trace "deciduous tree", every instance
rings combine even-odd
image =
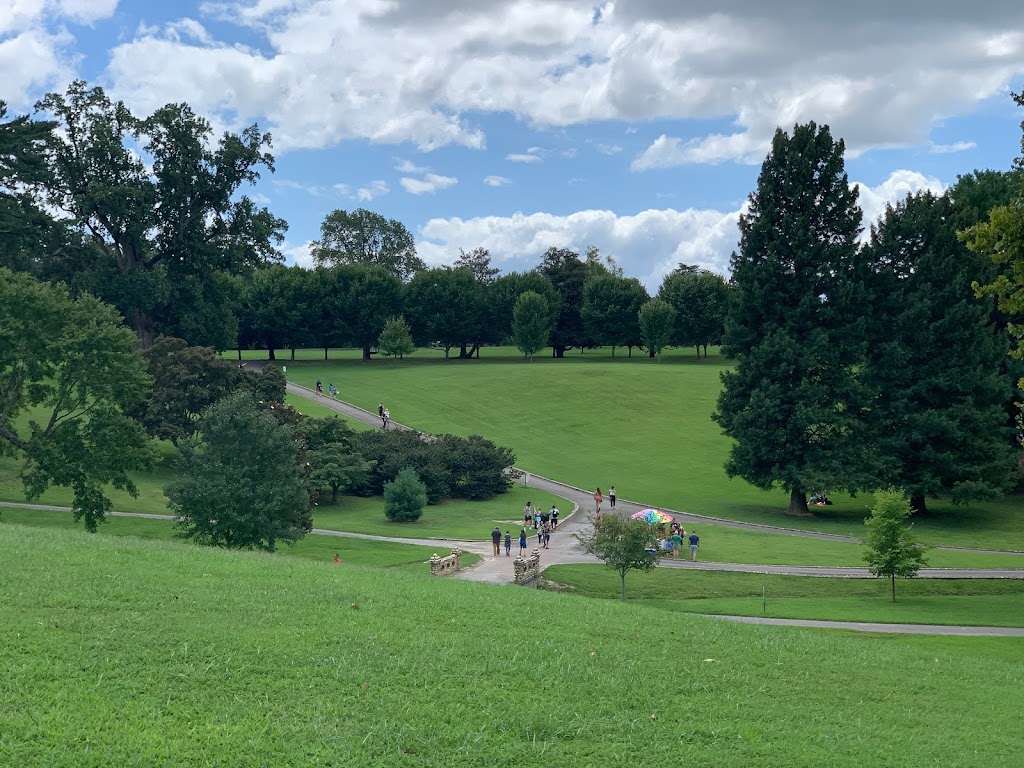
[[[657,565],[659,556],[654,546],[654,538],[651,527],[647,521],[639,519],[633,520],[613,514],[606,514],[596,521],[592,529],[574,535],[584,551],[597,557],[620,575],[621,589],[621,599],[626,601],[626,576],[631,570],[650,571]]]
[[[585,285],[582,315],[587,335],[600,344],[612,347],[613,358],[616,346],[627,346],[631,357],[632,348],[642,344],[638,313],[649,297],[643,285],[636,278],[626,278],[609,272],[589,280]]]
[[[380,354],[386,357],[396,357],[400,358],[415,351],[416,347],[413,341],[410,327],[403,317],[398,316],[389,319],[385,324],[378,341],[378,349]]]
[[[550,335],[549,344],[552,348],[554,357],[562,358],[566,350],[575,346],[585,347],[588,342],[582,318],[583,295],[585,282],[590,270],[575,251],[551,247],[545,254],[537,271],[551,282],[560,299],[557,319]]]
[[[64,286],[42,283],[27,275],[0,268],[0,451],[12,452],[25,460],[21,475],[29,501],[37,498],[52,484],[72,488],[75,520],[83,519],[87,529],[94,532],[112,506],[104,491],[107,485],[138,495],[129,473],[150,467],[153,457],[148,438],[140,425],[125,414],[131,404],[145,397],[150,384],[142,359],[132,350],[136,339],[113,308],[88,295],[73,300]],[[18,428],[17,417],[31,410],[27,428]]]
[[[312,529],[310,501],[297,459],[299,448],[291,428],[281,424],[270,414],[259,409],[250,393],[240,392],[220,400],[208,409],[201,420],[199,437],[184,441],[180,449],[179,467],[183,476],[165,487],[170,507],[177,517],[182,536],[205,544],[229,548],[258,549],[274,552],[279,542],[294,543]]]
[[[706,270],[681,271],[676,270],[665,277],[659,290],[658,297],[667,302],[677,311],[672,343],[677,346],[695,346],[699,359],[702,346],[706,357],[708,345],[719,343],[724,332],[728,310],[729,288],[722,276]]]
[[[925,558],[926,548],[918,543],[905,523],[911,512],[909,503],[902,493],[890,490],[876,493],[874,506],[869,517],[865,519],[868,532],[864,557],[872,574],[878,577],[890,577],[892,589],[892,601],[896,601],[895,581],[897,577],[908,578],[915,576],[921,568],[927,565]]]
[[[348,287],[346,299],[346,321],[351,343],[362,349],[362,359],[369,360],[388,319],[402,313],[403,305],[401,283],[395,275],[381,267],[355,266],[344,268],[346,275],[344,279]]]
[[[648,349],[650,356],[660,359],[661,352],[670,343],[675,325],[676,311],[671,305],[660,299],[651,299],[643,304],[638,313],[638,318],[641,338]]]
[[[406,281],[419,270],[426,266],[416,254],[415,241],[412,235],[402,223],[365,209],[358,209],[351,212],[339,209],[329,213],[321,225],[321,239],[312,244],[312,254],[318,265],[360,265],[381,267],[402,281]]]
[[[551,314],[547,300],[541,295],[533,291],[527,291],[519,296],[514,306],[512,333],[515,344],[528,360],[532,360],[533,355],[544,347],[551,331]]]
[[[463,352],[462,356],[467,356],[467,345],[480,336],[480,326],[483,313],[483,289],[468,268],[452,269],[442,267],[421,270],[412,279],[406,289],[406,301],[414,338],[421,346],[439,341],[447,359],[452,346],[460,347]]]

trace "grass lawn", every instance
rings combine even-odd
[[[676,611],[823,620],[992,626],[1024,626],[1024,580],[1009,579],[975,580],[904,579],[897,582],[897,603],[891,603],[888,579],[842,579],[660,569],[648,574],[632,573],[627,576],[627,597],[655,607]],[[616,573],[600,565],[554,565],[545,571],[546,578],[572,587],[575,594],[591,597],[618,599],[620,582]]]
[[[423,570],[436,549],[430,547],[311,534],[292,546],[284,545],[278,549],[278,555],[299,557],[333,563],[333,555],[337,552],[345,564],[378,567],[396,567],[409,566]],[[109,517],[99,530],[100,535],[127,536],[168,541],[176,540],[173,522],[143,518]],[[74,523],[69,512],[36,510],[2,509],[0,513],[0,524],[7,523],[40,528],[51,528],[80,531],[82,525]],[[479,557],[471,553],[463,553],[463,563],[468,566],[478,561]]]
[[[616,486],[621,498],[712,516],[861,536],[871,497],[831,494],[836,503],[803,519],[785,515],[788,493],[759,491],[741,480],[729,480],[722,469],[730,444],[711,419],[720,385],[719,374],[731,364],[719,356],[697,361],[692,350],[675,350],[659,363],[642,356],[611,358],[605,349],[570,353],[562,360],[539,356],[530,364],[509,348],[487,348],[479,361],[448,360],[426,349],[402,361],[376,360],[368,364],[342,352],[325,365],[321,354],[288,366],[288,378],[311,387],[317,378],[336,384],[342,398],[371,411],[383,400],[396,420],[430,432],[477,433],[515,450],[521,468],[586,488]],[[915,530],[926,543],[1024,550],[1024,497],[1012,497],[996,502],[958,508],[934,501],[931,515],[915,521]]]
[[[995,659],[1024,664],[1024,638],[939,636],[917,635],[900,635],[888,633],[865,633],[840,630],[819,630],[824,633],[835,635],[839,634],[855,636],[876,642],[881,646],[900,646],[918,649],[931,654],[941,663],[951,658],[957,658],[965,660],[982,659]]]
[[[1006,765],[1024,746],[1017,708],[1024,664],[1014,659],[975,657],[867,639],[776,628],[738,626],[632,604],[455,581],[396,571],[383,583],[378,572],[257,554],[232,553],[172,543],[0,525],[0,551],[7,553],[0,574],[0,665],[4,670],[4,705],[0,710],[0,764],[23,766],[130,765],[535,766],[628,768],[671,765],[759,766]]]

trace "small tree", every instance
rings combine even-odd
[[[649,549],[652,538],[651,526],[644,520],[629,520],[609,513],[596,522],[592,531],[574,534],[584,550],[600,559],[610,568],[619,573],[621,581],[621,599],[626,600],[626,575],[632,570],[651,571],[656,565],[659,558],[657,551]]]
[[[911,513],[910,503],[902,493],[890,490],[876,493],[876,502],[869,517],[865,521],[868,531],[864,559],[873,575],[890,577],[892,585],[892,601],[896,600],[895,580],[897,576],[911,578],[926,564],[924,556],[926,548],[916,541],[909,528],[904,523]]]
[[[403,316],[391,317],[386,323],[378,339],[378,349],[380,354],[387,357],[402,357],[406,354],[411,354],[416,348],[413,342],[410,328]]]
[[[427,502],[427,494],[425,485],[421,482],[415,470],[407,468],[400,471],[394,481],[384,484],[384,508],[386,517],[393,522],[412,522],[419,519]]]
[[[274,552],[278,541],[293,543],[312,528],[310,502],[297,460],[299,448],[291,428],[278,422],[270,413],[258,409],[251,393],[239,392],[220,400],[207,410],[199,424],[199,437],[182,441],[179,461],[182,477],[164,488],[183,537],[195,539],[201,543],[228,548],[259,549]]]
[[[533,354],[543,349],[551,332],[551,318],[550,309],[547,299],[535,291],[527,291],[520,295],[515,304],[513,312],[513,323],[512,330],[515,343],[528,359],[532,360]]]
[[[316,449],[310,449],[306,455],[310,468],[310,479],[317,488],[329,486],[332,492],[331,502],[335,504],[339,490],[345,490],[365,484],[371,465],[345,445],[338,443],[332,443]]]
[[[660,299],[653,299],[643,304],[638,313],[641,336],[650,353],[651,357],[656,357],[660,360],[660,353],[670,342],[673,334],[676,317],[676,310],[668,303]]]

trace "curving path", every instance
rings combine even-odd
[[[1014,637],[1024,637],[1024,628],[1008,627],[911,624],[891,624],[883,623],[804,620],[729,615],[693,614],[711,618],[750,624],[812,628],[841,629],[865,632],[903,634]]]

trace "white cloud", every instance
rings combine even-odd
[[[363,202],[368,202],[378,197],[388,194],[390,190],[389,186],[382,180],[373,180],[367,185],[358,189],[355,196],[358,201]]]
[[[495,175],[489,175],[483,178],[483,183],[492,187],[500,187],[511,183],[511,179],[503,176]]]
[[[308,268],[313,267],[313,258],[311,254],[312,245],[312,241],[307,241],[300,244],[293,244],[286,241],[282,246],[280,250],[284,254],[286,263],[297,265]]]
[[[511,153],[506,155],[505,159],[511,162],[530,164],[528,163],[537,163],[542,162],[542,158],[536,154]]]
[[[517,213],[511,216],[488,216],[469,219],[453,218],[433,218],[422,227],[417,248],[418,254],[430,264],[448,264],[460,248],[484,247],[489,250],[496,265],[505,270],[527,270],[536,266],[545,250],[551,246],[572,248],[581,252],[591,243],[615,257],[627,274],[638,277],[651,291],[656,291],[663,277],[680,262],[699,265],[722,274],[727,274],[731,252],[737,247],[738,235],[737,224],[742,209],[723,211],[708,209],[648,210],[632,215],[621,215],[605,210],[586,210],[563,216],[540,212],[531,214]],[[883,213],[887,203],[895,203],[910,193],[925,189],[941,192],[944,188],[940,181],[912,171],[901,170],[895,172],[874,188],[857,183],[866,226]]]
[[[445,176],[432,173],[427,173],[423,178],[419,179],[407,177],[401,177],[400,182],[401,186],[408,192],[413,195],[432,194],[436,191],[449,188],[457,184],[458,179],[454,177]]]
[[[639,156],[631,163],[631,169],[637,171],[666,168],[682,165],[700,163],[714,164],[726,161],[736,161],[748,164],[758,164],[763,161],[769,147],[768,141],[755,140],[750,133],[738,133],[729,135],[713,134],[703,138],[685,141],[662,134]]]
[[[616,144],[597,143],[596,146],[597,151],[606,155],[613,155],[620,152],[624,149]]]
[[[974,141],[960,141],[949,144],[935,144],[933,143],[929,145],[929,152],[933,154],[943,154],[956,153],[975,149],[977,145]]]
[[[425,173],[430,169],[413,164],[410,160],[402,159],[395,166],[395,170],[400,173],[409,174],[420,174]]]

